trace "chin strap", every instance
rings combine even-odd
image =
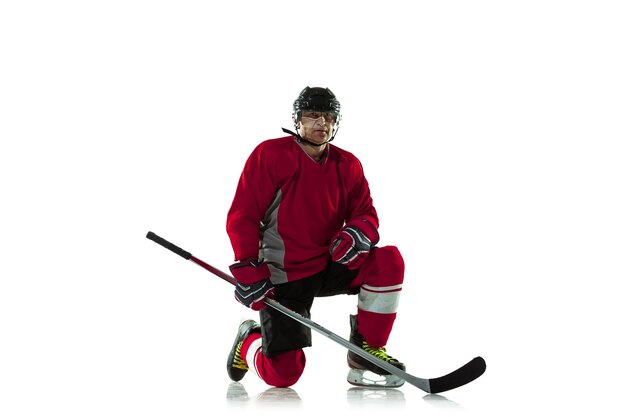
[[[328,140],[320,144],[314,143],[305,139],[298,133],[292,131],[282,127],[282,131],[286,133],[290,134],[296,137],[297,141],[301,143],[305,143],[311,146],[315,147],[319,147],[328,143],[332,141],[334,138],[338,129],[336,129],[331,138]]]

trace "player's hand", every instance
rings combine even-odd
[[[347,223],[343,229],[334,237],[331,243],[330,248],[331,259],[335,262],[346,265],[350,269],[358,269],[369,255],[369,251],[379,242],[379,235],[376,227],[366,220],[357,219]]]
[[[266,263],[253,260],[247,260],[238,262],[228,267],[236,280],[235,292],[234,293],[236,300],[242,304],[256,311],[260,310],[265,307],[265,299],[274,297],[274,287],[270,280],[271,273]]]

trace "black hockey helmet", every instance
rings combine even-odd
[[[330,89],[319,87],[310,87],[306,86],[300,93],[298,97],[294,102],[293,107],[293,118],[295,123],[299,122],[303,111],[318,111],[329,112],[334,113],[337,125],[340,119],[340,103]]]

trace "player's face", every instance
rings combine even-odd
[[[299,124],[299,128],[301,136],[310,141],[317,144],[320,144],[330,139],[336,122],[335,116],[333,113],[327,112],[303,111],[301,117]]]

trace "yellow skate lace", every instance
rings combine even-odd
[[[249,368],[241,356],[241,349],[243,342],[243,341],[237,345],[234,357],[233,365],[231,365],[235,368],[241,369],[246,371],[250,369]]]
[[[365,341],[363,341],[362,346],[363,349],[369,353],[375,356],[388,362],[393,361],[398,361],[390,355],[386,353],[386,351],[385,347],[372,347]]]

